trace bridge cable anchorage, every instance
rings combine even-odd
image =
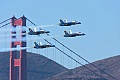
[[[81,63],[72,57],[70,56],[66,53],[62,51],[62,50],[55,46],[55,48],[61,52],[74,61],[81,65],[95,74],[100,77],[106,80],[107,79],[103,77],[97,73],[96,73],[92,70]],[[45,39],[44,38],[45,41],[52,45],[50,42]]]
[[[115,80],[118,80],[106,72],[102,70],[96,66],[92,63],[91,63],[87,60],[81,56],[79,55],[75,52],[63,44],[59,41],[57,39],[53,38],[53,39],[63,46],[70,51],[80,58],[84,60],[84,61],[88,63],[99,70],[100,71],[104,73],[104,74],[108,74],[107,75]]]
[[[78,56],[78,54],[77,54],[73,51],[64,45],[64,47],[72,52]],[[109,74],[108,73],[106,74],[106,72],[104,72],[104,73],[114,79],[115,80],[119,80],[115,78]],[[26,18],[26,19],[32,23],[32,24],[36,26],[37,25],[33,23],[33,22]],[[88,61],[79,55],[79,57],[83,58],[83,59],[93,65],[93,64]],[[57,39],[53,38],[53,40],[54,40],[60,44],[60,43]],[[60,53],[62,51],[64,53],[63,51],[56,47],[55,46],[56,49],[60,50]],[[97,76],[98,74],[91,70],[89,70],[95,73]],[[99,70],[102,72],[103,72],[101,69]],[[48,36],[50,35],[46,33]],[[48,41],[46,39],[43,40]],[[101,78],[103,78],[102,75]],[[76,61],[78,62],[77,59]],[[83,64],[82,66],[84,66]],[[61,44],[62,46],[62,43]],[[68,54],[68,56],[69,56],[69,55]],[[95,65],[94,64],[94,66],[95,66]],[[88,69],[89,69],[89,68],[88,67]],[[99,69],[99,68],[98,67],[98,69]],[[104,77],[104,79],[105,79],[105,78]]]
[[[1,22],[0,24],[1,24],[11,19],[12,18],[10,18],[6,20]]]

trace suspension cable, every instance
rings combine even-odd
[[[1,28],[5,26],[6,26],[12,22],[10,22],[2,26],[0,26],[0,28]]]
[[[114,79],[115,80],[119,80],[115,78],[109,74],[99,68],[93,64],[91,63],[87,60],[82,57],[69,48],[64,45],[56,39],[54,37],[53,40],[54,40],[65,47],[65,48],[69,50],[76,55],[87,62],[88,63],[100,70],[102,72],[106,74],[110,77]],[[81,64],[83,67],[84,65],[79,62],[78,61],[71,57],[71,59],[76,61],[75,62],[77,61],[77,63]],[[31,21],[30,20],[26,18],[26,19],[32,23],[32,24],[36,26],[36,24]],[[58,49],[60,52],[65,53],[63,51],[56,47],[54,48]],[[94,72],[95,71],[90,70],[91,71],[95,73],[97,75],[99,75]],[[66,55],[69,57],[70,57],[69,55],[65,54]],[[48,42],[45,38],[44,40]],[[48,34],[47,34],[48,36],[50,35]],[[102,75],[101,77],[103,78]],[[88,67],[88,69],[89,69],[89,68]]]
[[[27,18],[26,19],[34,25],[37,26],[37,25]]]
[[[100,77],[104,79],[107,79],[103,77],[97,73],[96,73],[92,70],[81,63],[72,57],[70,56],[66,53],[62,51],[62,50],[55,46],[55,48],[64,54],[68,57],[72,59],[74,61],[81,65],[95,74]],[[50,42],[45,39],[44,38],[45,41],[52,45]]]
[[[106,72],[102,70],[96,66],[92,63],[91,63],[87,60],[81,56],[79,55],[75,52],[63,44],[59,41],[57,39],[53,38],[53,39],[63,46],[76,55],[80,58],[84,60],[85,61],[99,70],[104,73],[107,74],[107,75],[115,80],[118,80]]]
[[[1,28],[8,25],[9,24],[13,22],[8,22],[10,23],[7,23],[2,26],[0,26],[0,28]],[[1,24],[11,19],[11,18],[8,19],[0,23]],[[21,18],[16,19],[15,21],[19,19]]]
[[[11,19],[11,18],[8,19],[0,23],[1,24]]]

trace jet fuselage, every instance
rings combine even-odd
[[[45,44],[47,45],[44,45],[34,46],[34,48],[38,49],[42,48],[40,49],[51,47],[55,47],[55,45]]]
[[[71,37],[82,36],[86,34],[82,33],[73,33],[71,34],[65,34],[64,37]]]
[[[30,35],[38,35],[48,33],[50,33],[50,31],[44,31],[40,30],[42,31],[32,32],[27,33]]]

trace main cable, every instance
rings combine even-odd
[[[1,28],[8,25],[9,24],[13,22],[8,22],[10,23],[7,23],[2,26],[0,26],[0,28]],[[11,18],[8,19],[0,23],[1,24],[11,19]],[[19,19],[21,18],[16,19],[15,21]]]
[[[118,80],[112,76],[99,68],[92,63],[91,63],[87,60],[81,56],[79,55],[75,52],[63,44],[59,41],[57,39],[53,38],[53,39],[63,46],[70,51],[76,55],[80,58],[84,60],[85,61],[99,70],[104,73],[107,74],[107,75],[115,80]]]
[[[8,19],[0,23],[1,24],[11,19],[11,18]]]
[[[10,22],[2,26],[0,26],[0,28],[1,28],[5,26],[6,26],[12,22]]]
[[[97,73],[96,73],[92,70],[87,67],[75,59],[67,54],[68,53],[63,52],[62,50],[55,46],[55,48],[67,56],[74,61],[81,65],[95,74],[100,77],[106,80],[107,79],[103,77]],[[52,45],[50,42],[45,39],[44,38],[45,41]]]
[[[37,25],[27,18],[26,19],[34,25],[37,26]]]

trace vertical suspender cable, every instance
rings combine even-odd
[[[85,61],[99,70],[104,73],[107,74],[107,75],[115,80],[118,80],[112,76],[99,68],[93,64],[89,62],[89,61],[85,59],[81,56],[79,55],[75,52],[60,42],[54,38],[53,37],[54,40],[58,42],[58,43],[62,45],[73,53]]]
[[[98,74],[93,71],[81,63],[76,60],[75,59],[64,52],[57,47],[55,45],[55,48],[70,58],[76,62],[81,65],[95,74],[100,77],[106,80],[107,79]],[[52,45],[52,44],[45,39],[44,38],[45,41]]]

